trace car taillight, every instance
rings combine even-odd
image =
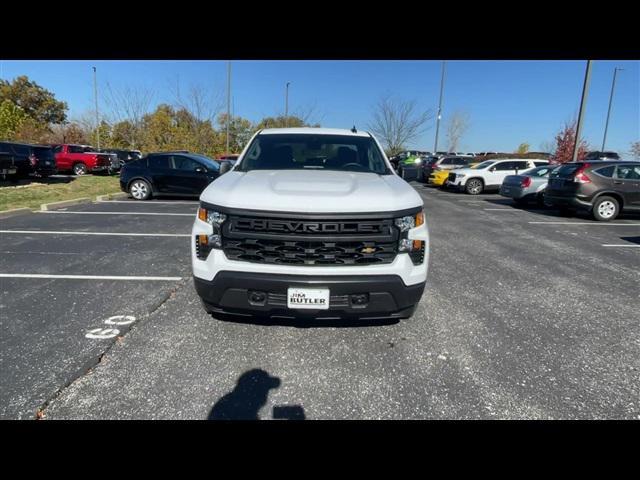
[[[573,182],[580,183],[591,183],[590,179],[584,172],[585,169],[591,165],[587,163],[586,163],[580,167],[575,171],[574,175]]]
[[[525,177],[521,182],[521,186],[524,188],[526,188],[530,186],[532,182],[532,181],[531,177]]]

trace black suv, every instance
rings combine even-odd
[[[164,195],[199,196],[208,185],[220,175],[220,164],[216,161],[203,155],[189,153],[164,152],[160,153],[151,153],[142,159],[126,163],[120,171],[120,182],[121,190],[131,194],[135,200],[147,200],[153,195]]]
[[[12,179],[25,178],[34,171],[36,161],[32,156],[31,145],[13,142],[0,142],[0,153],[3,153],[12,156],[14,161],[14,165],[16,169],[15,175],[11,176]]]
[[[559,209],[564,213],[571,213],[576,210],[587,210],[597,221],[608,221],[616,218],[621,211],[640,211],[640,162],[622,161],[600,161],[588,162],[584,161],[567,163],[557,168],[551,173],[545,193],[545,201],[550,205]]]

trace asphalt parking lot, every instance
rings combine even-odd
[[[640,293],[640,216],[625,215],[607,225],[584,217],[566,218],[552,211],[516,208],[495,193],[474,196],[442,191],[412,183],[424,199],[431,236],[431,257],[427,288],[414,318],[396,323],[367,324],[271,323],[213,319],[204,313],[192,285],[188,238],[197,201],[103,202],[0,220],[1,256],[0,349],[0,418],[34,418],[41,408],[46,419],[194,419],[223,418],[394,419],[579,419],[608,418],[640,419],[640,327],[637,310]]]

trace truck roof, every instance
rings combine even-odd
[[[371,136],[367,131],[358,131],[354,132],[348,129],[321,128],[313,127],[301,127],[299,128],[270,128],[261,130],[259,135],[268,134],[305,134],[328,135],[343,135],[365,137]]]

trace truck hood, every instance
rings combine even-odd
[[[254,170],[249,172],[229,172],[214,180],[201,194],[200,200],[207,203],[232,208],[272,211],[315,213],[357,213],[398,211],[422,206],[423,202],[418,193],[407,183],[396,175],[380,175],[372,173],[308,170]]]

